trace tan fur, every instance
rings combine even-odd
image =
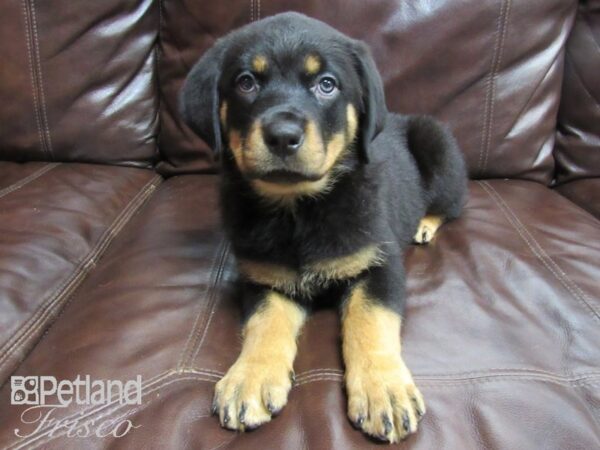
[[[293,207],[296,199],[305,196],[314,196],[328,192],[335,180],[335,175],[332,170],[345,153],[356,136],[358,120],[355,108],[349,103],[347,109],[347,123],[344,131],[333,135],[329,142],[324,144],[318,125],[313,121],[309,120],[306,126],[304,143],[297,156],[299,165],[307,172],[323,174],[321,178],[315,181],[307,181],[291,184],[274,183],[261,180],[253,180],[251,183],[255,190],[264,197],[280,205]],[[264,142],[262,128],[260,121],[256,121],[252,125],[244,145],[236,131],[232,131],[233,135],[229,140],[238,146],[232,149],[238,166],[243,171],[250,171],[269,168],[273,157]],[[227,113],[227,106],[221,108],[222,115]]]
[[[352,104],[348,104],[346,109],[347,127],[347,139],[348,143],[352,142],[356,136],[358,125],[358,117],[355,109]]]
[[[278,293],[270,292],[263,303],[247,322],[243,331],[243,345],[239,357],[224,377],[215,386],[215,399],[219,407],[219,415],[222,426],[243,431],[247,427],[253,427],[269,421],[273,412],[280,410],[287,402],[287,397],[292,385],[293,364],[297,351],[296,338],[305,320],[305,312],[292,301]]]
[[[237,165],[242,171],[246,170],[246,167],[244,159],[243,145],[240,132],[237,130],[233,129],[228,132],[228,143],[231,150],[234,156]]]
[[[285,292],[294,292],[296,284],[300,275],[292,269],[274,264],[245,260],[238,260],[238,267],[241,273],[248,279],[258,284],[272,287]]]
[[[268,62],[266,57],[263,55],[258,55],[253,58],[252,63],[253,70],[258,73],[263,73],[267,70],[268,66]]]
[[[238,268],[244,277],[256,283],[277,289],[291,295],[301,294],[310,295],[316,287],[322,286],[330,281],[347,279],[356,276],[368,268],[381,264],[383,255],[377,245],[369,245],[354,253],[340,257],[327,259],[308,265],[297,271],[291,268],[268,263],[245,260],[238,260]]]
[[[327,259],[323,260],[309,266],[310,271],[316,273],[319,279],[333,279],[337,280],[351,278],[359,274],[367,268],[378,265],[383,261],[380,249],[375,245],[369,245],[355,253],[343,257]]]
[[[312,75],[316,74],[320,71],[321,67],[321,61],[319,57],[315,55],[308,55],[305,59],[305,65],[304,63],[305,70],[307,74]]]
[[[416,430],[419,418],[425,411],[422,396],[413,381],[412,377],[401,356],[400,332],[401,322],[398,314],[377,303],[369,297],[363,284],[358,284],[353,290],[345,306],[342,319],[343,356],[346,368],[346,388],[348,395],[348,414],[351,420],[370,435],[384,438],[390,442],[397,442]]]
[[[292,206],[295,199],[302,196],[309,196],[319,194],[324,192],[329,183],[329,176],[325,175],[324,177],[316,181],[304,181],[292,184],[281,184],[268,182],[261,180],[253,180],[252,184],[261,195],[268,197],[283,205]]]
[[[298,153],[298,156],[302,165],[308,169],[313,171],[321,169],[325,155],[324,154],[325,148],[318,125],[313,120],[309,120],[306,125],[305,131],[304,142]]]
[[[417,243],[423,244],[431,241],[439,228],[444,222],[444,218],[440,216],[432,215],[427,215],[421,219],[420,223],[413,239]]]
[[[223,101],[220,108],[219,113],[221,125],[225,130],[227,122],[227,117],[228,105],[226,101]]]

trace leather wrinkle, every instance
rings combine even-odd
[[[587,311],[593,319],[600,322],[600,313],[592,305],[589,298],[581,288],[579,288],[544,250],[534,237],[529,232],[501,196],[490,184],[485,181],[476,181],[495,202],[505,217],[518,233],[525,242],[531,251],[567,290]],[[536,251],[535,247],[539,248]]]
[[[595,98],[592,94],[582,78],[580,72],[575,63],[575,58],[571,57],[570,53],[568,49],[566,49],[566,53],[569,57],[569,61],[571,66],[571,70],[573,74],[586,94],[590,99],[593,103],[596,108],[600,109],[600,101]]]
[[[32,315],[15,334],[4,343],[0,349],[0,368],[4,367],[21,344],[42,327],[46,325],[45,319],[57,311],[55,307],[60,308],[65,305],[65,301],[71,296],[93,268],[117,235],[150,196],[157,186],[157,182],[163,178],[157,174],[139,191],[123,209],[108,228],[93,248],[79,263],[73,272],[66,278],[59,285],[40,305]]]
[[[530,96],[529,96],[521,109],[517,112],[513,121],[502,138],[501,141],[505,140],[508,135],[514,128],[519,120],[527,109],[530,103],[548,76],[552,71],[555,65],[559,60],[563,52],[559,51],[549,65],[547,69],[539,80],[535,85]]]

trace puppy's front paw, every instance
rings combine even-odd
[[[284,364],[276,361],[270,362],[250,362],[238,360],[229,370],[225,376],[216,385],[213,406],[213,415],[218,413],[221,425],[227,429],[243,431],[251,430],[271,420],[272,415],[276,414],[287,404],[287,398],[293,382],[293,371]]]
[[[392,443],[398,442],[417,430],[418,422],[425,413],[425,407],[422,396],[415,384],[410,373],[402,361],[385,361],[381,364],[370,364],[358,371],[347,373],[346,380],[346,385],[348,397],[348,415],[353,424],[367,434],[380,440]]]

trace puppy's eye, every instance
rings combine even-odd
[[[316,87],[319,94],[325,96],[331,96],[337,89],[337,82],[333,77],[329,76],[323,76],[319,81]]]
[[[246,72],[241,74],[236,78],[235,83],[238,90],[244,94],[248,94],[254,92],[257,88],[257,84],[256,80],[252,74]]]

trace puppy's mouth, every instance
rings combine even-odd
[[[255,175],[251,178],[266,182],[276,184],[291,185],[303,182],[313,182],[321,179],[323,175],[317,174],[307,174],[299,172],[281,169],[278,169]]]

